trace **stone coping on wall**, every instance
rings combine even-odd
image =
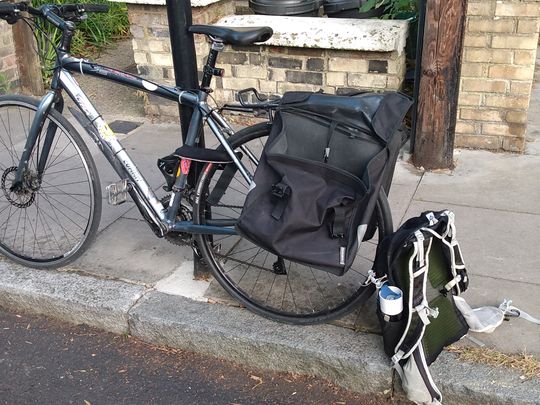
[[[341,50],[369,51],[376,52],[391,52],[396,51],[400,53],[404,51],[408,30],[408,21],[400,20],[345,19],[337,18],[303,17],[273,16],[261,15],[232,15],[221,19],[214,25],[236,27],[246,27],[269,26],[274,30],[274,34],[264,45],[288,47],[313,48]]]
[[[166,0],[109,0],[112,2],[117,2],[133,4],[148,5],[166,5]],[[222,0],[191,0],[191,7],[204,7]]]

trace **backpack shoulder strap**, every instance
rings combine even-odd
[[[433,240],[431,237],[426,238],[422,230],[418,230],[414,233],[413,252],[408,262],[409,281],[408,286],[403,286],[409,288],[407,303],[407,323],[401,338],[397,343],[392,361],[394,365],[404,358],[408,358],[420,343],[423,337],[426,327],[430,322],[429,317],[438,317],[438,311],[429,307],[426,293],[426,289],[428,280],[429,256]]]

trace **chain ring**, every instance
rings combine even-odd
[[[6,184],[8,175],[17,171],[18,168],[15,165],[6,169],[3,174],[1,180],[1,188],[8,202],[14,206],[18,208],[23,209],[30,207],[34,203],[35,199],[35,189],[30,192],[26,191],[24,193],[20,192],[19,193],[10,191]],[[16,195],[16,199],[12,198],[13,193]],[[23,197],[27,197],[26,201],[23,200]]]

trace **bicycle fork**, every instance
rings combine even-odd
[[[56,91],[49,91],[42,99],[38,107],[30,128],[26,142],[18,166],[10,191],[14,192],[21,191],[27,188],[34,190],[39,188],[42,176],[45,169],[49,153],[56,134],[57,125],[50,119],[41,152],[39,154],[36,167],[37,171],[35,178],[25,176],[28,171],[29,162],[34,149],[39,142],[39,137],[51,108],[56,109],[60,114],[63,110],[63,101]]]

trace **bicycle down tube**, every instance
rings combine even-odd
[[[148,92],[153,92],[158,96],[192,106],[200,113],[194,115],[190,125],[198,129],[204,117],[213,133],[222,145],[237,167],[249,186],[252,186],[253,177],[231,148],[226,139],[223,129],[227,132],[231,131],[230,127],[218,113],[210,109],[204,99],[200,101],[200,97],[197,93],[160,86],[128,73],[68,57],[67,62],[63,64],[66,69],[60,69],[58,75],[59,84],[74,101],[95,130],[89,131],[98,145],[105,143],[112,153],[103,153],[121,177],[127,175],[132,182],[136,193],[132,198],[137,198],[154,224],[159,227],[161,236],[171,230],[192,233],[221,234],[235,234],[235,229],[209,225],[195,225],[190,221],[177,221],[172,217],[167,215],[167,211],[159,200],[116,137],[114,133],[96,109],[67,69],[95,76],[101,77]],[[186,145],[194,146],[199,131],[189,131],[193,133],[186,139]],[[180,193],[173,193],[172,197],[181,198]]]

